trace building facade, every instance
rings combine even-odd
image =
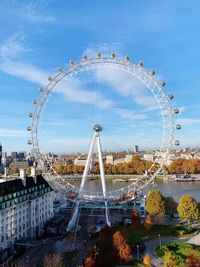
[[[17,179],[1,183],[0,184],[0,254],[5,256],[5,251],[8,256],[11,251],[14,244],[21,239],[32,238],[37,238],[43,233],[43,229],[45,222],[53,216],[53,190],[44,178],[40,175],[33,177],[25,177],[22,179]]]

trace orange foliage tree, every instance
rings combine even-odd
[[[121,259],[122,260],[126,262],[129,262],[133,260],[133,257],[131,249],[129,245],[125,242],[120,246],[119,251],[119,255]]]
[[[149,255],[145,255],[143,259],[143,263],[147,266],[150,266],[151,264],[151,259]]]
[[[128,262],[133,260],[132,252],[130,247],[127,243],[127,241],[123,234],[119,231],[117,231],[113,236],[113,243],[116,248],[117,248],[118,252],[119,255],[121,260],[125,262]]]
[[[124,236],[122,235],[120,231],[116,231],[118,232],[114,233],[113,238],[113,243],[115,247],[119,250],[121,245],[126,242],[126,240]]]
[[[100,259],[99,255],[100,256],[99,250],[95,245],[87,254],[87,256],[84,262],[84,266],[87,267],[98,267],[99,265],[99,257]]]
[[[154,220],[152,215],[147,215],[145,219],[145,223],[144,224],[145,228],[149,231],[151,230],[154,224]]]

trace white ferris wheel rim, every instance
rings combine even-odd
[[[79,188],[65,181],[63,177],[57,174],[53,168],[50,162],[40,151],[40,146],[38,141],[39,129],[42,114],[44,111],[50,97],[52,93],[56,90],[56,86],[64,79],[70,79],[75,74],[81,71],[85,71],[99,67],[112,68],[127,72],[132,75],[146,86],[151,92],[155,98],[160,109],[162,118],[162,129],[163,127],[162,141],[160,151],[169,152],[174,144],[175,143],[180,141],[174,139],[174,132],[175,128],[174,121],[174,114],[178,114],[178,109],[173,109],[171,106],[170,101],[173,97],[167,96],[163,90],[164,82],[158,82],[155,78],[155,72],[153,71],[148,72],[144,70],[142,62],[135,64],[131,63],[127,56],[123,59],[117,59],[113,52],[111,57],[103,57],[98,53],[96,57],[90,59],[85,56],[78,62],[71,61],[68,67],[58,69],[58,73],[53,77],[49,77],[47,85],[40,88],[40,96],[38,100],[33,100],[35,107],[34,111],[28,115],[32,118],[32,124],[26,129],[31,132],[32,139],[27,142],[32,145],[35,152],[36,161],[44,165],[44,162],[47,162],[54,173],[52,177],[51,171],[47,171],[43,174],[48,181],[53,182],[54,188],[65,194],[71,193],[78,194]],[[154,161],[151,167],[147,172],[148,175],[145,174],[139,179],[126,186],[116,190],[111,191],[107,191],[107,199],[111,202],[121,200],[123,200],[123,196],[130,196],[130,198],[134,198],[136,193],[141,191],[141,189],[154,182],[155,178],[161,167]],[[85,190],[82,197],[87,201],[103,201],[103,196],[102,192],[98,192]]]

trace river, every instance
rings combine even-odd
[[[157,181],[157,185],[156,188],[160,190],[163,194],[165,196],[173,196],[173,198],[177,201],[179,201],[180,197],[185,194],[189,194],[199,202],[200,202],[200,182],[180,182],[164,181],[161,179]],[[99,179],[95,179],[97,180],[90,180],[86,181],[86,190],[93,191],[102,191],[101,180]],[[122,187],[126,187],[126,186],[131,183],[127,182],[113,182],[112,179],[107,179],[106,182],[107,187],[107,191],[112,191],[118,189]],[[149,189],[153,189],[152,186],[149,186],[143,190],[143,194],[148,194]],[[77,186],[81,185],[80,184],[80,181],[72,181],[71,183]]]

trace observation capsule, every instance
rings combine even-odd
[[[33,117],[33,113],[31,111],[29,114],[29,117],[33,118],[31,117]]]
[[[159,84],[163,87],[167,84],[165,83],[167,82],[163,81]]]
[[[179,110],[180,109],[176,108],[172,111],[174,111],[174,114],[179,114]]]
[[[169,94],[168,97],[171,101],[174,97],[174,95],[173,94]]]
[[[31,127],[29,125],[27,128],[27,131],[31,131]]]
[[[54,79],[50,76],[48,78],[49,83],[50,82]]]
[[[151,70],[150,73],[151,76],[154,76],[155,75],[155,71],[153,70]]]
[[[40,87],[40,93],[44,92],[44,87]]]
[[[180,145],[180,141],[179,140],[175,140],[175,145],[178,146]]]
[[[113,51],[111,54],[111,58],[113,59],[116,58],[116,55]]]
[[[73,65],[75,64],[74,60],[70,60],[70,64]]]
[[[28,140],[27,143],[28,145],[32,145],[32,141],[30,140]]]
[[[37,100],[35,98],[32,102],[33,104],[37,104]]]
[[[85,54],[83,57],[84,60],[87,60],[88,58],[87,54],[86,56]]]
[[[179,124],[177,124],[176,127],[177,130],[180,130],[181,129],[181,125]]]
[[[97,58],[99,58],[99,60],[102,56],[100,52],[97,53]]]
[[[125,60],[126,62],[130,62],[130,57],[129,56],[125,56]]]
[[[137,65],[140,67],[143,67],[143,62],[141,61],[139,61]]]

